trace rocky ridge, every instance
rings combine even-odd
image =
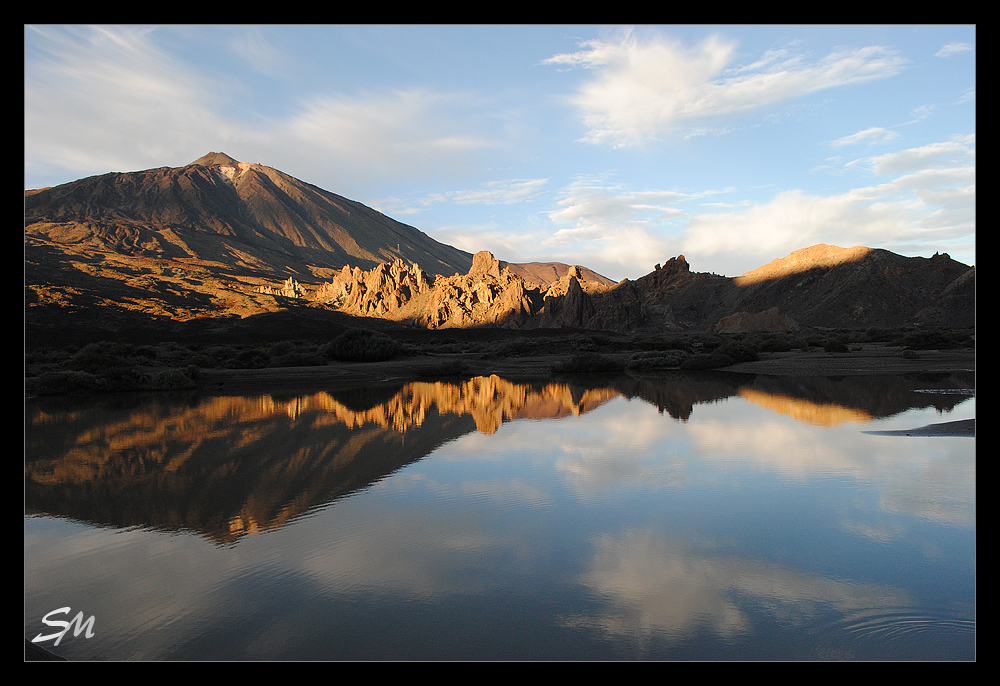
[[[481,251],[474,256],[472,265],[467,274],[448,277],[428,275],[416,264],[398,259],[366,271],[346,267],[308,297],[354,316],[377,317],[431,329],[488,326],[520,328],[541,322],[554,326],[576,326],[581,320],[580,308],[586,308],[588,301],[581,282],[582,268],[571,266],[565,276],[543,288],[529,283],[488,251]],[[599,292],[606,286],[588,281],[586,286],[593,292]]]

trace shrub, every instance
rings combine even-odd
[[[970,347],[974,345],[974,340],[969,333],[962,331],[943,331],[939,329],[930,329],[926,330],[916,331],[907,333],[893,341],[892,345],[901,345],[913,350],[950,349],[962,347]]]
[[[571,358],[552,367],[552,371],[558,373],[577,373],[622,371],[625,367],[623,362],[592,352],[584,352],[572,356]]]
[[[135,391],[149,389],[150,376],[135,367],[116,367],[101,371],[96,377],[96,390],[103,392]]]
[[[636,353],[630,357],[626,367],[633,370],[648,369],[679,366],[687,356],[683,351],[675,350],[669,350],[664,352],[656,351],[657,352]]]
[[[254,349],[242,350],[226,363],[226,368],[235,369],[260,369],[268,366],[271,357],[264,351]]]
[[[351,328],[330,342],[326,348],[327,357],[335,360],[357,362],[369,362],[389,360],[399,355],[402,351],[402,346],[395,340],[384,333],[366,329]]]
[[[832,339],[827,341],[823,347],[827,353],[845,353],[849,352],[849,348],[844,341],[837,339]]]
[[[189,374],[189,370],[173,369],[167,369],[155,373],[150,380],[148,385],[151,390],[176,390],[194,388],[196,385],[196,379]],[[198,368],[194,366],[195,374],[198,372]]]
[[[714,354],[721,355],[729,358],[733,364],[743,362],[758,361],[759,355],[755,347],[738,341],[729,341],[714,350]]]
[[[92,391],[97,389],[97,378],[91,373],[68,370],[69,371],[48,371],[33,379],[26,381],[26,391],[41,395],[58,395],[84,391]]]

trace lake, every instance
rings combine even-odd
[[[25,410],[24,637],[57,633],[76,614],[93,619],[89,632],[68,631],[39,645],[75,660],[975,660],[976,556],[976,457],[974,437],[879,434],[975,417],[974,373],[880,377],[769,377],[720,373],[521,380],[486,377],[372,386],[350,391],[230,396],[203,393],[28,399]]]

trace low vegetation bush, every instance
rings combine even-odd
[[[92,373],[69,370],[54,370],[45,372],[37,377],[26,380],[26,390],[29,394],[44,395],[59,395],[83,392],[92,392],[97,389],[96,378]]]
[[[649,351],[665,351],[669,350],[688,351],[689,347],[689,342],[680,338],[674,337],[669,338],[664,336],[641,336],[632,339],[631,344],[633,349]]]
[[[734,364],[733,360],[726,355],[713,352],[709,353],[701,353],[690,356],[683,361],[679,367],[683,370],[695,370],[716,369],[726,367]]]
[[[182,369],[177,368],[162,370],[153,374],[147,386],[153,390],[177,390],[188,389],[196,387],[200,376],[200,369],[192,365]]]
[[[635,370],[678,367],[687,358],[687,354],[683,351],[677,350],[667,350],[665,351],[658,351],[638,353],[631,356],[626,365],[626,369]]]
[[[581,352],[564,361],[553,366],[552,371],[556,373],[582,373],[623,371],[626,363],[595,352]]]
[[[715,354],[724,356],[730,359],[732,364],[743,362],[759,361],[759,355],[756,348],[752,345],[738,340],[731,340],[724,343],[713,351]]]
[[[326,356],[334,360],[354,362],[370,362],[390,360],[396,357],[402,353],[402,347],[399,342],[382,332],[358,328],[351,328],[330,342],[326,348]]]
[[[974,346],[974,337],[970,332],[961,330],[925,329],[905,333],[891,341],[891,345],[897,345],[913,350],[940,350],[961,348]]]
[[[754,344],[758,353],[771,352],[786,352],[805,348],[809,346],[808,341],[804,338],[797,336],[785,334],[774,334],[764,336],[757,340]]]
[[[26,391],[40,396],[88,393],[105,393],[143,391],[158,391],[196,388],[201,370],[193,365],[183,369],[177,368],[161,370],[153,373],[148,373],[134,367],[114,367],[94,373],[72,370],[48,371],[34,378],[26,380]]]
[[[270,361],[270,357],[267,352],[253,348],[241,350],[237,353],[226,362],[225,367],[231,369],[261,369],[267,367]]]

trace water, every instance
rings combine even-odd
[[[67,634],[40,644],[73,660],[430,659],[975,660],[975,439],[881,435],[869,433],[975,417],[974,379],[961,375],[922,377],[775,378],[716,374],[524,383],[494,377],[286,396],[139,395],[97,399],[30,401],[26,407],[24,620],[26,638],[57,632],[41,618],[59,607],[94,618],[93,636]]]

